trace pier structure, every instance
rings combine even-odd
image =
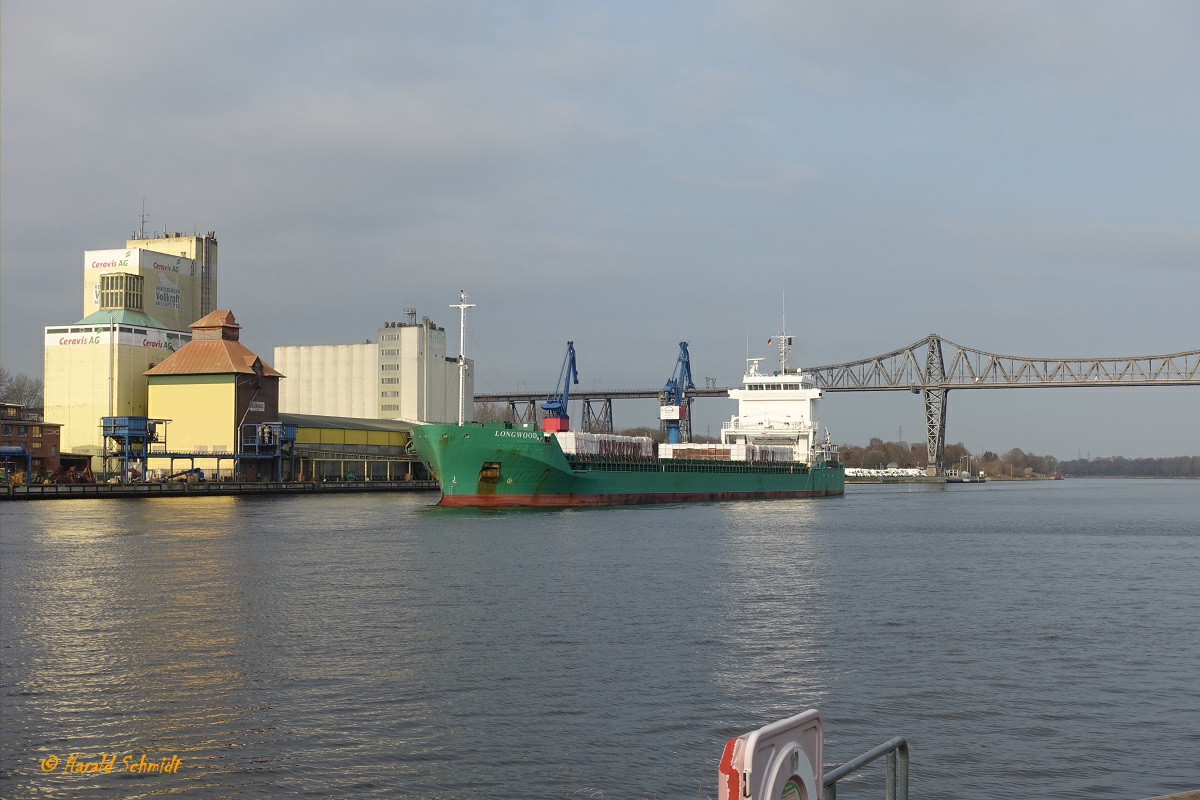
[[[245,480],[247,471],[251,471],[255,480],[281,481],[295,477],[295,454],[296,426],[278,422],[241,424],[237,449],[229,453],[213,453],[193,450],[181,451],[172,450],[167,440],[168,419],[124,416],[102,418],[102,432],[105,445],[105,467],[107,471],[109,459],[115,459],[119,467],[116,472],[122,484],[147,480],[152,461],[167,461],[165,480],[184,479],[194,476],[199,480],[203,477],[195,461],[215,462],[218,475],[223,462],[233,461],[233,476],[235,480]],[[176,471],[177,461],[187,461],[187,468]],[[264,467],[269,468],[269,475],[261,474]]]
[[[193,483],[183,482],[117,484],[97,483],[10,485],[0,485],[0,501],[21,500],[69,499],[235,496],[333,494],[386,492],[436,492],[440,488],[436,480],[344,481],[310,481],[210,481]]]

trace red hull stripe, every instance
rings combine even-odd
[[[580,495],[540,495],[524,494],[466,495],[443,495],[438,505],[448,507],[549,507],[631,505],[662,503],[771,499],[804,498],[844,495],[843,491],[806,490],[801,491],[713,492],[647,493]]]

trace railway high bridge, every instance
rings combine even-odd
[[[1033,388],[1085,388],[1139,386],[1179,386],[1200,385],[1200,350],[1158,355],[1079,358],[1026,357],[1000,354],[960,345],[932,333],[923,339],[885,354],[859,360],[801,369],[813,376],[818,386],[828,392],[857,391],[903,391],[923,396],[928,464],[943,474],[948,393],[953,390]],[[595,389],[576,392],[572,397],[583,402],[583,427],[588,430],[612,430],[612,400],[660,397],[661,389],[608,391]],[[515,421],[537,422],[537,404],[546,398],[544,393],[477,395],[475,401],[507,404]],[[728,388],[709,387],[688,392],[693,397],[728,397]]]

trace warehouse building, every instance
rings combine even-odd
[[[297,433],[294,448],[297,461],[297,476],[303,480],[363,480],[374,481],[397,480],[428,480],[428,469],[415,456],[411,447],[410,424],[402,421],[283,413],[279,416],[283,424],[295,426]]]

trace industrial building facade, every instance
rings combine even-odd
[[[103,448],[99,420],[104,416],[143,416],[147,414],[147,380],[145,371],[191,340],[190,332],[168,330],[150,324],[153,320],[119,309],[105,309],[84,319],[81,324],[46,327],[44,347],[44,416],[63,424],[61,446],[64,451],[98,456]]]
[[[281,346],[274,349],[274,365],[287,377],[280,382],[280,410],[285,413],[363,418],[398,419],[420,422],[457,422],[459,403],[459,368],[456,358],[447,358],[447,333],[427,317],[419,321],[391,322],[378,329],[376,341],[358,344]],[[468,358],[466,368],[464,418],[473,418],[473,362]]]
[[[83,313],[85,317],[103,308],[135,307],[149,315],[164,329],[187,331],[189,325],[212,311],[216,298],[217,241],[212,231],[202,237],[174,233],[160,237],[128,240],[124,249],[84,251]],[[125,304],[104,303],[101,293],[104,276],[116,276],[131,302],[138,294],[142,300],[134,307],[130,301]]]
[[[189,325],[209,313],[216,297],[217,240],[213,231],[203,236],[173,233],[153,238],[133,238],[121,249],[84,251],[82,319],[72,323],[47,326],[44,330],[45,417],[62,423],[60,447],[64,451],[98,456],[104,448],[99,419],[105,416],[145,416],[148,412],[146,371],[192,340]]]

